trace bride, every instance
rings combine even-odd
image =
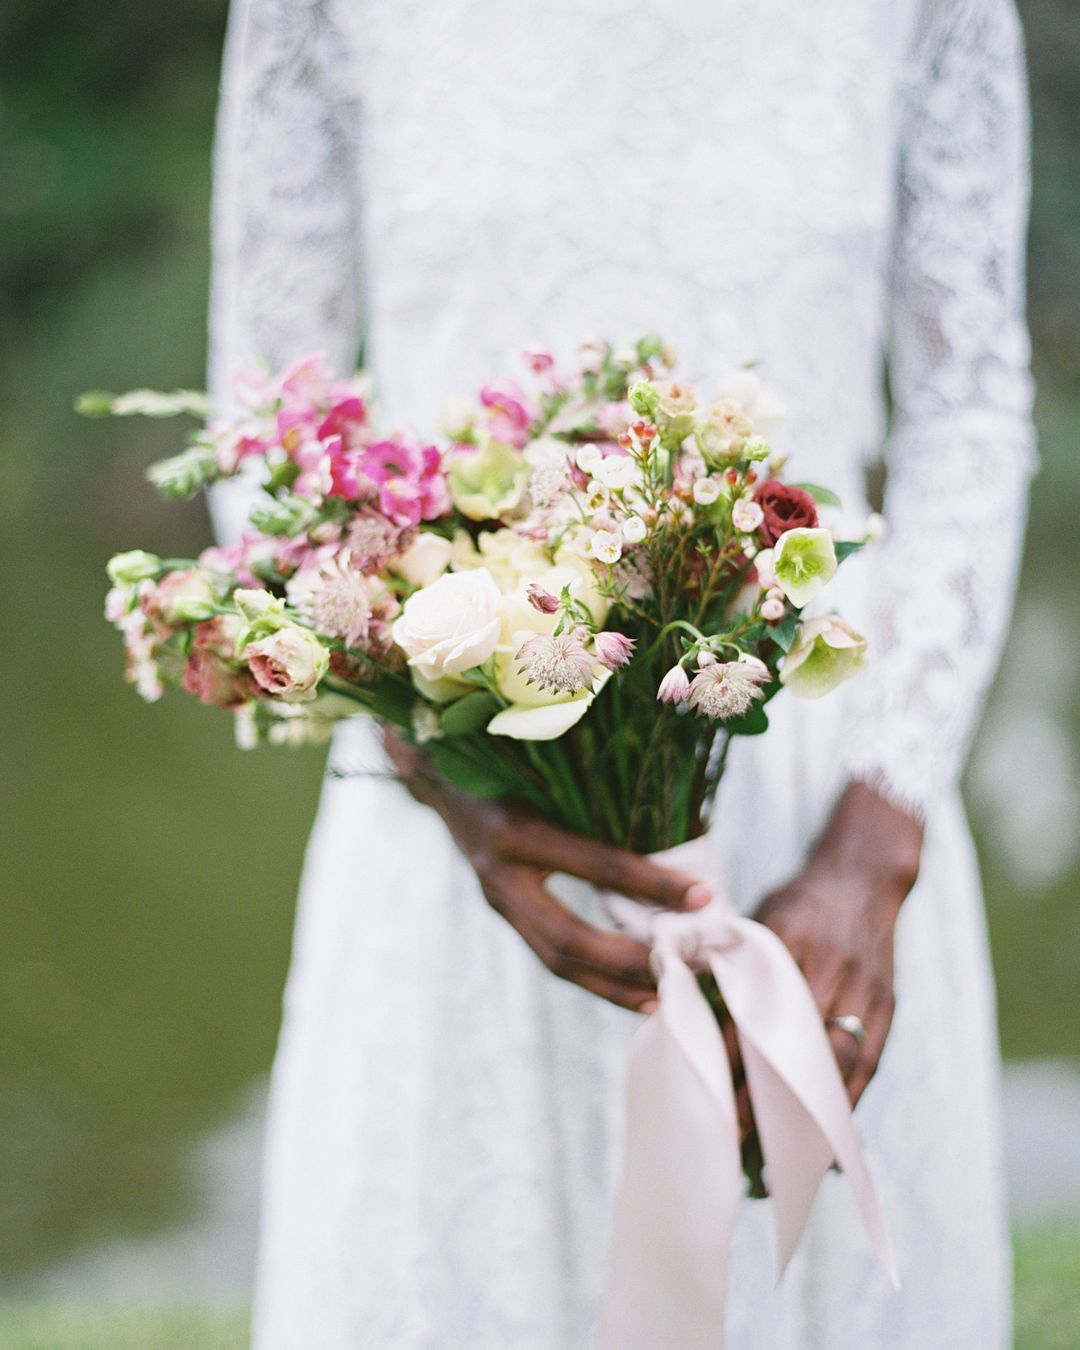
[[[865,466],[886,447],[888,541],[844,568],[842,609],[871,636],[872,667],[824,704],[780,700],[770,736],[737,744],[709,834],[733,895],[789,943],[816,994],[851,1095],[898,1253],[903,1289],[895,1294],[875,1266],[842,1182],[827,1177],[802,1246],[779,1288],[774,1287],[768,1205],[747,1201],[732,1262],[728,1344],[736,1350],[989,1350],[1010,1345],[1009,1254],[1000,1167],[993,995],[976,869],[956,784],[1009,612],[1033,457],[1022,276],[1028,150],[1021,40],[1010,0],[438,0],[233,0],[217,157],[211,382],[224,402],[230,372],[257,354],[277,365],[319,346],[345,371],[363,348],[387,410],[432,429],[447,398],[516,368],[518,346],[534,339],[567,358],[582,337],[663,333],[690,379],[754,360],[791,407],[784,440],[799,474],[840,486],[852,529],[866,518]],[[625,1046],[652,998],[644,951],[570,911],[559,870],[680,906],[694,880],[568,837],[507,810],[389,781],[372,727],[356,720],[338,734],[308,856],[271,1100],[255,1324],[258,1350],[580,1350],[593,1342],[617,1159]],[[223,532],[242,527],[243,494],[226,489],[213,504]]]

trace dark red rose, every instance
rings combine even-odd
[[[794,528],[814,528],[818,523],[816,505],[811,495],[803,489],[774,480],[766,480],[756,488],[755,499],[762,509],[765,518],[758,532],[767,546],[772,546],[783,533]]]

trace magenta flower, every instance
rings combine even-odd
[[[333,404],[317,427],[316,434],[321,441],[331,436],[340,436],[344,444],[350,449],[358,448],[363,442],[363,434],[368,425],[366,405],[361,397],[355,395],[343,399]]]
[[[487,427],[492,439],[522,449],[528,441],[528,430],[532,417],[525,401],[524,393],[513,380],[501,380],[484,386],[480,392],[480,401],[489,411]]]
[[[379,441],[359,452],[339,451],[331,453],[331,471],[334,494],[352,498],[363,495],[366,484],[377,491],[380,509],[397,527],[410,527],[445,514],[450,508],[449,492],[441,468],[441,457],[436,446],[416,447],[400,441]]]
[[[631,658],[635,645],[635,640],[617,632],[605,632],[594,634],[594,649],[599,660],[608,669],[614,671],[627,664]]]

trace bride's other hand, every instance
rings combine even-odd
[[[647,1014],[656,1007],[656,983],[649,966],[649,948],[625,936],[593,928],[560,902],[545,883],[554,872],[575,876],[596,885],[676,910],[699,909],[712,898],[708,887],[691,875],[655,865],[639,855],[569,832],[512,803],[485,801],[470,796],[439,779],[424,752],[389,730],[383,740],[400,779],[414,797],[438,812],[476,873],[490,906],[511,924],[548,969],[556,975],[622,1007]]]
[[[815,997],[823,1019],[856,1016],[866,1031],[861,1043],[851,1031],[832,1025],[829,1035],[853,1106],[876,1071],[889,1031],[894,1010],[893,930],[901,905],[917,879],[922,839],[921,824],[864,783],[852,783],[843,793],[825,831],[800,875],[763,900],[754,916],[779,935],[797,961]]]

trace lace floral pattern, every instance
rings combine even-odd
[[[793,409],[786,439],[810,474],[840,486],[854,527],[864,514],[863,466],[887,442],[889,542],[845,567],[843,609],[868,627],[874,664],[830,710],[778,700],[773,733],[733,754],[714,836],[734,893],[747,905],[796,864],[845,775],[868,777],[929,816],[923,879],[906,906],[897,941],[901,1007],[883,1067],[859,1113],[900,1248],[906,1291],[900,1303],[880,1284],[838,1197],[824,1196],[807,1243],[778,1295],[772,1293],[765,1213],[749,1212],[735,1261],[731,1337],[734,1350],[948,1346],[969,1350],[1007,1344],[1002,1215],[996,1168],[992,1002],[973,860],[952,791],[1007,620],[1032,456],[1022,285],[1027,159],[1022,51],[1012,0],[687,0],[440,0],[233,0],[218,140],[211,385],[224,398],[227,372],[259,354],[274,365],[315,346],[347,366],[361,343],[392,412],[430,427],[447,397],[512,368],[520,343],[535,340],[564,352],[582,336],[664,330],[689,378],[757,358]],[[273,1096],[257,1323],[259,1349],[577,1350],[589,1344],[615,1156],[625,1016],[551,980],[484,902],[439,825],[396,788],[354,772],[378,763],[367,727],[341,734],[308,863]],[[236,531],[245,509],[243,488],[214,501],[220,530]],[[890,430],[881,393],[883,357],[894,397]]]

